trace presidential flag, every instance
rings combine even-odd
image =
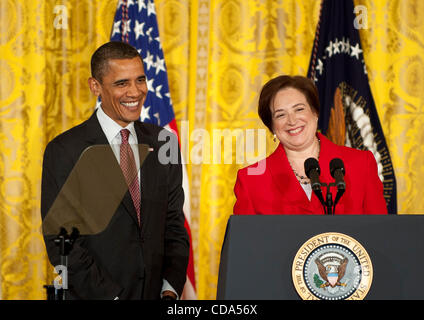
[[[174,131],[178,137],[178,132],[169,89],[165,60],[159,35],[154,0],[119,0],[115,15],[111,37],[111,41],[120,41],[128,43],[137,49],[143,58],[145,71],[147,79],[148,93],[141,112],[141,121],[156,124]],[[190,254],[189,263],[187,271],[187,279],[182,298],[189,299],[196,299],[195,282],[195,277],[191,242],[189,201],[190,197],[186,169],[183,164],[183,186],[185,194],[184,212],[185,216],[185,225],[190,237]]]
[[[319,130],[337,144],[344,145],[363,150],[370,150],[375,157],[378,167],[378,173],[384,187],[384,195],[389,213],[397,214],[396,182],[393,166],[371,92],[358,29],[367,27],[367,8],[363,6],[354,7],[352,0],[322,0],[319,19],[316,31],[308,73],[308,77],[314,81],[318,89],[320,103]],[[360,14],[355,17],[354,11]]]

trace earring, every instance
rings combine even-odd
[[[276,134],[274,134],[273,137],[273,141],[276,142]]]

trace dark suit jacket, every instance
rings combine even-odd
[[[135,209],[128,191],[105,230],[99,234],[80,236],[76,242],[69,256],[68,262],[70,291],[68,297],[76,299],[112,299],[117,296],[121,299],[159,299],[164,278],[181,295],[186,278],[189,249],[188,235],[184,226],[182,176],[181,160],[176,164],[161,164],[158,160],[158,151],[165,142],[158,141],[158,134],[164,128],[136,121],[135,128],[139,144],[147,144],[154,149],[147,157],[141,168],[141,214],[142,228],[138,226]],[[43,220],[48,211],[82,152],[88,147],[94,145],[109,145],[94,112],[88,120],[56,137],[46,147],[43,164],[41,209]],[[49,259],[53,265],[60,265],[59,251],[52,241],[52,237],[48,235],[45,239]]]
[[[249,167],[239,170],[234,190],[237,200],[234,207],[234,214],[324,214],[323,207],[314,192],[310,202],[291,168],[281,143],[274,152],[267,158]],[[330,173],[329,164],[333,158],[339,158],[343,160],[345,168],[345,175],[346,191],[336,206],[335,214],[387,214],[387,209],[383,193],[383,185],[377,174],[377,167],[375,159],[370,151],[362,151],[334,144],[323,135],[318,134],[321,146],[319,161],[321,172],[319,181],[327,183],[335,182]],[[262,165],[264,169],[263,174],[257,175],[248,174],[249,168],[260,168]],[[336,188],[332,186],[331,191],[334,200],[337,192]],[[321,191],[325,200],[327,190],[323,186]]]

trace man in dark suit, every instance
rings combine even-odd
[[[140,165],[138,156],[122,146],[127,145],[147,144],[151,151],[130,182],[126,176],[129,189],[122,200],[105,230],[95,235],[82,235],[76,240],[68,258],[68,277],[69,289],[68,298],[74,299],[175,299],[181,295],[185,281],[189,252],[189,240],[184,226],[182,176],[181,160],[176,163],[168,163],[159,159],[159,150],[165,143],[157,138],[163,128],[154,125],[142,123],[138,120],[148,90],[142,60],[136,49],[127,44],[119,42],[109,42],[97,49],[91,60],[91,68],[92,76],[89,80],[90,90],[101,99],[101,105],[88,120],[54,138],[46,147],[43,164],[41,210],[44,219],[83,151],[88,147],[95,145],[109,145],[125,173],[123,162],[130,163],[133,169]],[[59,249],[54,245],[52,236],[45,236],[46,247],[50,261],[55,266],[60,264]],[[137,148],[129,148],[137,153]],[[174,143],[179,144],[175,138]]]

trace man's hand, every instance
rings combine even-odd
[[[171,291],[167,290],[165,290],[162,294],[162,300],[176,300],[177,297],[175,293]]]

